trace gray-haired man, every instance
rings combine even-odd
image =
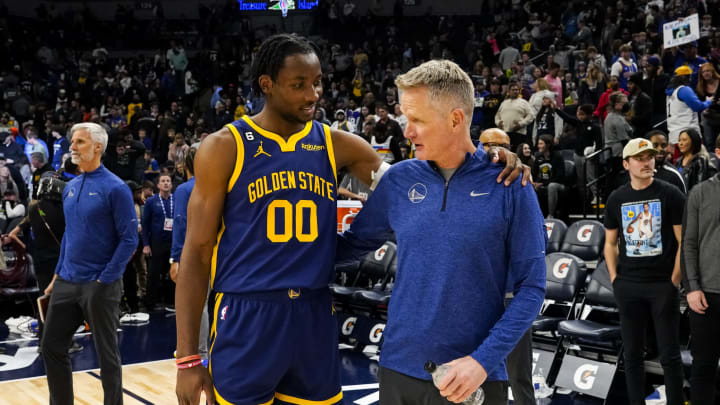
[[[100,365],[105,405],[122,404],[121,365],[116,333],[119,321],[119,304],[122,292],[122,274],[138,243],[137,221],[131,192],[124,182],[101,165],[101,157],[107,146],[107,132],[97,124],[83,123],[72,126],[71,159],[84,173],[69,182],[63,191],[63,206],[66,222],[66,230],[62,240],[60,256],[53,280],[44,292],[51,295],[43,338],[41,343],[50,394],[50,403],[54,405],[73,404],[72,370],[68,352],[74,332],[85,319],[90,324]]]

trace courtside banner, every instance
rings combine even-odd
[[[537,349],[533,349],[532,356],[532,375],[540,375],[547,379],[554,357],[554,353],[549,351],[541,350]]]

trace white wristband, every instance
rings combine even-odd
[[[380,180],[386,171],[390,168],[390,164],[386,162],[382,162],[377,171],[372,171],[371,174],[372,183],[370,186],[370,190],[374,191]]]

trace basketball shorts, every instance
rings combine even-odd
[[[212,377],[217,402],[222,405],[257,405],[280,404],[319,405],[337,404],[342,402],[339,359],[337,322],[329,289],[308,290],[292,289],[291,290],[244,294],[217,293],[215,298],[213,327],[212,325],[209,369]]]

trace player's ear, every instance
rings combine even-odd
[[[271,90],[272,88],[273,83],[272,78],[268,75],[262,75],[258,78],[258,82],[259,86],[263,93],[267,95]]]

